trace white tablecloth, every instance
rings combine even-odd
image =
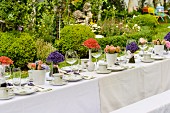
[[[170,113],[170,90],[167,91],[160,94],[156,95],[153,96],[140,101],[135,103],[119,109],[109,113]]]
[[[89,81],[83,81],[71,83],[67,84],[69,85],[61,86],[55,86],[53,87],[48,85],[45,87],[49,88],[47,87],[53,88],[53,91],[42,93],[44,92],[33,94],[35,95],[21,96],[17,96],[14,98],[10,100],[0,100],[0,113],[100,113],[100,107],[98,85],[98,81],[99,80],[96,79]]]
[[[118,72],[112,73],[103,77],[99,78],[100,97],[101,107],[101,112],[103,113],[107,113],[133,103],[145,98],[149,97],[162,92],[168,90],[170,86],[170,70],[167,68],[170,67],[170,59],[165,59],[167,60],[157,61],[153,62],[155,63],[143,63],[136,61],[138,62],[133,65],[137,67],[136,68],[128,70],[126,70],[122,72]]]
[[[168,90],[170,87],[170,70],[168,69],[170,66],[170,59],[166,59],[164,60],[156,61],[152,63],[143,63],[138,61],[134,64],[135,68],[126,70],[119,72],[113,72],[109,74],[96,74],[96,72],[84,72],[83,75],[91,75],[96,76],[96,79],[90,80],[85,80],[77,82],[68,83],[68,85],[62,86],[51,86],[48,84],[42,87],[50,87],[54,90],[46,93],[37,93],[33,95],[23,96],[17,96],[13,99],[9,100],[0,100],[0,113],[108,113],[112,111],[131,104],[146,98],[162,92]]]

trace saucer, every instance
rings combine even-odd
[[[103,71],[97,70],[96,73],[99,74],[107,74],[111,73],[111,70],[107,70]]]
[[[121,71],[127,69],[123,66],[113,66],[111,67],[106,68],[113,71]]]
[[[38,90],[34,87],[23,87],[19,88],[14,88],[14,93],[17,95],[29,95],[34,93]]]
[[[147,63],[151,63],[155,60],[152,59],[148,59],[148,60],[141,59],[142,62]]]
[[[14,96],[15,98],[15,94],[12,94],[7,97],[0,97],[0,100],[8,100],[13,98]]]
[[[65,77],[64,75],[64,80],[71,82],[74,82],[79,81],[83,79],[81,75],[66,75]]]
[[[67,84],[68,82],[64,80],[63,79],[62,83],[54,83],[54,81],[50,81],[49,84],[55,86],[62,86]]]

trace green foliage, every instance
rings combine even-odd
[[[112,36],[104,38],[101,38],[97,39],[97,40],[102,49],[103,49],[107,46],[105,45],[110,45],[124,47],[126,46],[127,37],[122,35],[123,36]]]
[[[36,52],[35,43],[33,39],[29,34],[25,33],[16,33],[18,34],[12,33],[1,33],[1,37],[0,38],[1,38],[0,43],[1,47],[0,49],[0,53],[3,53],[14,61],[14,64],[15,66],[24,68],[28,62],[33,62],[34,58],[35,60]]]
[[[147,14],[145,15],[140,15],[136,17],[132,20],[132,22],[141,26],[151,26],[149,27],[153,28],[157,26],[157,23],[156,18],[152,15]]]
[[[42,39],[37,39],[36,43],[36,47],[37,53],[36,54],[38,59],[43,61],[44,63],[46,60],[46,59],[50,53],[55,51],[56,50],[52,45],[51,43],[46,42]]]
[[[65,53],[67,50],[72,49],[76,51],[78,52],[76,53],[78,53],[80,57],[85,56],[86,56],[88,52],[86,47],[85,49],[84,45],[83,47],[82,44],[85,40],[89,38],[93,38],[94,37],[94,33],[91,30],[89,26],[81,25],[68,25],[70,26],[65,26],[61,31],[60,35],[61,39],[60,40],[56,40],[55,43],[55,47],[60,51],[63,53]]]

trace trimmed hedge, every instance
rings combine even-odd
[[[158,24],[156,19],[153,15],[147,14],[143,15],[140,15],[136,17],[132,20],[132,22],[141,26],[148,26],[152,28],[156,27]]]
[[[25,33],[20,33],[14,34],[16,33],[11,33],[5,32],[7,33],[0,33],[0,39],[1,37],[0,43],[1,47],[0,49],[0,53],[2,53],[2,55],[8,56],[10,58],[14,61],[14,64],[15,66],[23,68],[26,67],[27,63],[29,62],[33,62],[34,58],[35,60],[36,54],[35,42],[34,40],[29,34]]]
[[[89,26],[83,25],[70,25],[66,26],[61,30],[60,35],[60,40],[56,40],[55,42],[55,46],[61,53],[66,54],[64,53],[70,49],[74,49],[73,50],[77,51],[78,55],[81,57],[87,56],[88,52],[88,49],[81,44],[86,40],[86,39],[95,37],[95,35],[91,30]]]

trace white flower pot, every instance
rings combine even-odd
[[[117,53],[112,54],[106,53],[106,59],[108,68],[109,67],[113,66],[117,59]]]
[[[159,55],[163,55],[164,47],[164,45],[154,45],[154,53]]]
[[[36,85],[44,85],[45,84],[45,80],[46,70],[32,70],[33,83]]]

